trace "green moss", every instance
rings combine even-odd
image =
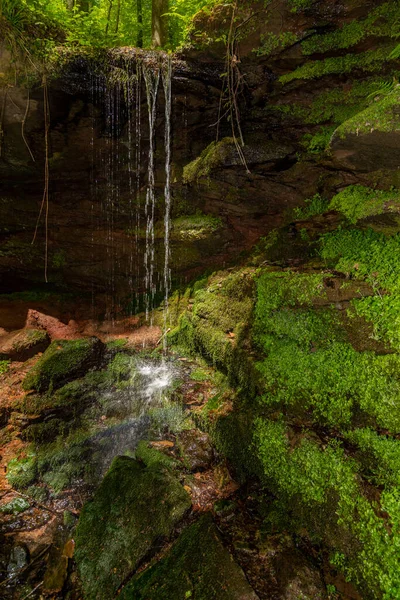
[[[7,466],[7,472],[6,477],[10,485],[19,490],[27,488],[36,480],[38,472],[37,469],[37,460],[35,454],[31,454],[26,457],[20,458],[15,458],[10,461]]]
[[[122,350],[127,344],[127,340],[125,339],[116,339],[110,341],[106,343],[106,346],[108,350]]]
[[[191,379],[195,381],[202,382],[206,381],[210,379],[210,371],[202,368],[198,368],[191,372],[190,377]]]
[[[348,54],[344,56],[332,57],[322,60],[314,61],[310,61],[291,72],[280,77],[280,83],[285,84],[295,80],[309,80],[335,74],[344,74],[349,73],[356,69],[366,72],[377,72],[382,69],[382,65],[389,59],[393,46],[382,47],[359,54]]]
[[[183,532],[167,555],[151,568],[133,578],[131,582],[123,589],[120,596],[121,600],[187,600],[193,598],[200,600],[239,600],[243,598],[257,598],[247,582],[242,572],[223,545],[217,529],[213,523],[210,515],[205,515]]]
[[[8,371],[10,363],[10,360],[0,360],[0,375],[2,375],[6,373]]]
[[[200,213],[196,213],[195,215],[183,216],[173,220],[171,233],[172,239],[187,240],[192,240],[201,239],[208,236],[222,227],[222,222],[220,218],[211,215],[207,215]]]
[[[303,42],[302,46],[303,54],[308,55],[318,53],[318,54],[340,49],[347,49],[358,44],[368,37],[398,37],[398,24],[400,17],[400,10],[397,2],[390,1],[369,12],[368,16],[362,20],[354,20],[349,23],[345,23],[341,28],[329,33],[313,36]]]
[[[181,464],[176,460],[159,451],[152,447],[145,441],[141,441],[138,445],[135,452],[135,457],[137,461],[143,462],[145,466],[150,468],[159,466],[160,467],[164,467],[173,470],[181,466]]]
[[[313,300],[317,302],[325,293],[325,289],[319,289],[321,276],[298,274],[265,273],[258,281],[258,294],[253,335],[255,341],[264,354],[263,360],[259,362],[260,384],[264,386],[263,404],[271,410],[281,407],[290,408],[294,413],[310,416],[319,423],[333,427],[349,426],[361,409],[363,416],[396,433],[400,430],[400,413],[393,411],[393,399],[400,395],[400,379],[397,375],[400,357],[393,355],[380,356],[370,352],[357,352],[348,340],[335,309],[312,307]]]
[[[259,56],[269,56],[277,52],[280,52],[289,47],[293,45],[299,40],[299,36],[297,34],[287,31],[289,32],[284,32],[277,35],[271,32],[262,35],[259,47],[252,50]]]
[[[310,9],[312,7],[316,0],[288,0],[289,5],[291,8],[292,12],[299,12]]]
[[[307,133],[302,137],[301,143],[310,154],[320,154],[324,152],[328,149],[332,136],[335,130],[335,127],[321,127],[316,133],[312,134]]]
[[[146,468],[138,462],[126,457],[117,457],[111,467],[91,502],[85,505],[82,511],[76,531],[76,558],[85,596],[89,600],[107,600],[115,594],[128,575],[136,569],[140,561],[150,550],[156,541],[169,536],[175,524],[179,521],[190,506],[190,498],[168,468],[156,461]]]
[[[400,87],[398,84],[393,91],[381,99],[375,102],[365,110],[346,121],[338,128],[335,135],[339,137],[344,137],[349,134],[355,134],[357,135],[370,133],[376,131],[389,133],[398,131],[400,126],[399,119],[398,108],[400,100]]]
[[[333,197],[328,208],[338,211],[345,215],[350,222],[355,223],[359,220],[370,216],[382,214],[385,210],[389,211],[400,211],[400,193],[396,190],[391,191],[375,190],[359,185],[353,185],[347,187],[338,194]]]
[[[381,435],[369,428],[362,428],[356,429],[346,434],[346,439],[356,446],[359,451],[357,457],[362,465],[364,477],[368,479],[376,485],[381,486],[383,485],[400,487],[400,444],[399,440],[391,438],[385,435]]]
[[[218,366],[237,381],[241,381],[243,385],[248,385],[252,388],[250,373],[246,356],[241,347],[245,337],[247,325],[251,316],[253,305],[253,281],[251,272],[245,270],[232,274],[220,274],[210,279],[208,287],[196,292],[191,311],[184,314],[181,318],[178,326],[170,335],[171,343],[185,348],[191,355],[200,354],[212,364]]]
[[[94,452],[91,443],[91,439],[94,434],[94,431],[83,429],[65,436],[61,435],[54,442],[40,445],[37,454],[37,465],[38,473],[43,481],[56,495],[79,479],[83,479],[92,483],[95,479],[93,471],[99,466],[95,464]]]
[[[16,515],[25,511],[30,507],[30,503],[26,499],[21,497],[18,497],[5,504],[0,507],[0,513],[5,514],[11,514]]]
[[[73,379],[86,371],[91,367],[96,365],[101,356],[102,346],[101,342],[96,338],[88,338],[77,340],[57,340],[51,343],[49,347],[33,368],[28,373],[23,383],[23,388],[26,390],[34,389],[38,391],[46,391],[50,386],[54,388],[59,387],[69,380]]]
[[[187,183],[194,183],[203,178],[208,178],[211,173],[211,171],[221,166],[234,147],[234,143],[232,138],[226,138],[218,142],[213,142],[203,151],[199,157],[189,164],[185,166],[183,173],[183,180]]]
[[[374,286],[378,284],[389,291],[396,291],[400,283],[400,266],[396,258],[400,249],[400,235],[387,236],[376,233],[371,229],[364,231],[353,229],[343,229],[326,234],[322,238],[321,256],[333,267],[358,279],[364,279]]]
[[[387,91],[393,89],[393,81],[375,77],[371,77],[361,81],[346,82],[346,85],[336,85],[334,89],[329,89],[320,93],[314,94],[310,105],[305,106],[289,104],[267,105],[266,109],[278,112],[291,119],[295,119],[301,123],[314,125],[328,123],[339,125],[353,117],[367,108],[378,97],[382,95],[386,95]]]
[[[291,510],[308,528],[310,533],[321,537],[337,553],[333,560],[337,567],[345,570],[349,578],[372,598],[388,598],[395,599],[400,585],[397,556],[400,530],[398,526],[400,516],[399,511],[398,492],[389,490],[383,494],[382,505],[389,512],[389,521],[394,525],[388,530],[383,519],[376,514],[374,508],[363,495],[357,480],[357,468],[354,461],[347,459],[338,444],[331,443],[323,448],[317,443],[305,437],[294,448],[290,446],[288,432],[281,422],[268,422],[260,419],[257,423],[255,438],[258,451],[270,487],[283,503],[290,505]]]

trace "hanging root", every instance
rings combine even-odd
[[[27,118],[29,113],[30,101],[30,91],[28,88],[28,92],[27,101],[25,113],[21,124],[21,132],[23,140],[30,154],[32,161],[35,162],[35,159],[30,147],[25,136],[25,126]]]
[[[0,159],[2,156],[3,152],[4,130],[4,123],[6,104],[6,103],[8,91],[7,87],[4,91],[4,93],[1,111],[0,120]]]
[[[48,227],[49,205],[49,141],[50,119],[50,115],[47,80],[46,75],[43,75],[43,82],[44,106],[45,155],[44,184],[44,189],[42,201],[36,225],[32,244],[34,244],[36,239],[40,220],[44,210],[45,213],[45,269],[44,267],[45,282],[48,283],[47,271],[48,273]]]
[[[241,162],[246,169],[247,173],[250,173],[243,150],[245,145],[240,120],[240,112],[238,102],[238,95],[242,81],[242,77],[238,65],[240,61],[238,57],[237,39],[236,35],[240,25],[236,28],[234,28],[235,17],[237,8],[237,2],[233,2],[232,13],[226,51],[226,69],[225,80],[226,84],[221,91],[217,124],[217,142],[219,138],[219,126],[221,121],[227,116],[231,124],[232,136],[237,152]],[[224,96],[226,92],[227,98],[225,103],[226,111],[222,115],[222,111],[224,104]],[[243,25],[251,19],[247,19]]]

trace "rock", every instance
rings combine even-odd
[[[98,338],[93,337],[91,338],[72,340],[59,340],[53,341],[49,347],[37,363],[28,373],[23,383],[23,388],[26,390],[34,389],[38,391],[45,391],[51,387],[52,389],[60,387],[66,383],[83,375],[91,368],[98,365],[102,358],[104,346]]]
[[[40,352],[44,352],[50,344],[50,340],[46,332],[38,329],[24,329],[4,335],[0,339],[0,360],[7,359],[23,362],[34,356]]]
[[[190,598],[195,598],[207,600],[256,600],[258,597],[247,581],[242,571],[229,552],[223,545],[210,513],[201,517],[196,523],[185,529],[167,555],[156,564],[132,579],[119,596],[120,600],[186,600]]]
[[[327,596],[324,584],[320,573],[304,555],[298,550],[294,546],[291,541],[282,552],[279,552],[275,555],[274,564],[276,575],[280,589],[280,598],[283,600],[296,600],[300,598],[304,600],[326,600]]]
[[[185,529],[169,552],[156,564],[134,578],[122,591],[119,600],[185,600],[189,598],[197,598],[207,600],[256,600],[258,597],[247,581],[240,567],[236,564],[228,550],[223,545],[210,513],[200,518],[196,523]]]
[[[7,573],[10,578],[15,576],[28,564],[29,558],[28,552],[26,548],[21,545],[17,545],[12,549],[8,565],[7,566]]]
[[[212,461],[213,457],[213,451],[210,439],[207,433],[202,432],[196,429],[184,431],[178,436],[177,442],[186,467],[192,471],[200,469],[207,469]]]
[[[50,550],[46,569],[43,582],[43,587],[42,589],[45,594],[55,594],[61,592],[64,586],[67,577],[68,567],[68,559],[73,557],[74,551],[74,540],[69,540],[64,545],[61,543],[53,544]]]
[[[134,571],[140,562],[150,551],[157,540],[169,537],[174,527],[181,519],[190,506],[190,498],[175,476],[167,458],[152,448],[148,467],[129,457],[117,457],[96,493],[92,502],[85,505],[82,511],[76,531],[76,549],[75,556],[81,577],[84,594],[88,600],[108,600],[113,597],[128,575]]]

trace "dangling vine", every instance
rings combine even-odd
[[[241,162],[246,169],[247,173],[250,173],[246,160],[243,149],[245,145],[241,125],[240,111],[238,101],[238,95],[242,85],[243,79],[238,65],[240,64],[239,51],[237,40],[237,32],[240,26],[234,27],[237,9],[237,0],[232,4],[232,12],[230,26],[226,45],[225,68],[225,84],[222,89],[220,99],[216,138],[219,142],[219,124],[226,116],[231,125],[232,138]],[[221,114],[224,107],[226,109],[224,115]]]
[[[48,283],[48,229],[49,207],[49,143],[50,121],[50,113],[47,78],[46,75],[43,75],[43,89],[44,111],[44,128],[45,150],[44,182],[44,191],[41,206],[36,224],[34,235],[32,242],[33,245],[36,239],[40,220],[44,210],[45,213],[45,269],[44,267],[45,282]]]

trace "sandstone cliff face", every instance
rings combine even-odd
[[[202,272],[237,261],[262,235],[290,221],[291,210],[319,192],[330,197],[347,184],[397,184],[397,111],[393,108],[389,126],[370,126],[367,113],[362,130],[344,126],[372,102],[367,99],[384,76],[390,80],[399,63],[388,59],[391,42],[390,13],[383,2],[368,3],[355,0],[328,3],[308,2],[306,9],[296,13],[296,2],[283,0],[266,9],[263,3],[242,3],[235,24],[235,74],[239,81],[237,96],[248,171],[238,159],[233,144],[208,163],[203,159],[202,169],[184,183],[183,170],[215,140],[218,127],[219,139],[232,138],[231,123],[221,117],[220,102],[226,68],[226,46],[218,39],[225,39],[231,23],[226,8],[217,7],[211,15],[200,14],[195,29],[208,32],[173,59],[172,273],[175,286],[187,281]],[[49,137],[50,194],[48,240],[50,289],[97,296],[100,309],[111,314],[128,305],[143,292],[145,232],[144,211],[148,163],[149,135],[145,86],[132,83],[139,64],[158,60],[156,55],[123,48],[108,54],[107,68],[103,57],[65,56],[62,70],[48,86],[51,122]],[[3,90],[4,108],[1,171],[2,175],[0,269],[2,291],[7,293],[40,287],[44,278],[45,231],[42,214],[35,243],[31,245],[43,197],[45,156],[43,88],[37,85],[30,93],[16,85]],[[156,124],[156,272],[163,265],[164,165],[164,98],[160,91]],[[329,153],[323,153],[335,131]]]

